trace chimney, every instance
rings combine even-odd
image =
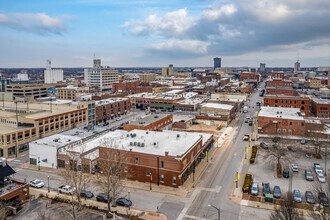
[[[169,152],[165,152],[165,156],[168,156]]]

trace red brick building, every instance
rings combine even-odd
[[[119,80],[119,82],[116,82],[112,84],[112,88],[113,92],[123,92],[131,94],[133,93],[137,93],[137,87],[140,86],[140,81],[132,80]]]
[[[164,129],[162,128],[170,128],[173,122],[173,115],[169,114],[170,115],[164,114],[153,114],[140,119],[139,119],[136,121],[132,121],[128,124],[124,124],[123,127],[124,130],[133,130],[135,129],[153,131],[160,131]]]
[[[293,96],[297,96],[298,94],[296,90],[287,88],[281,88],[269,87],[267,88],[266,89],[266,94],[269,95],[278,95]]]
[[[291,80],[274,79],[268,79],[265,83],[267,87],[285,88],[292,88],[293,84]]]
[[[273,96],[269,95],[266,95],[263,100],[264,106],[277,107],[295,108],[299,108],[302,114],[303,113],[307,118],[309,115],[309,106],[310,102],[309,98],[302,97],[288,96],[281,96],[277,95]]]
[[[113,119],[122,115],[126,114],[131,110],[131,106],[130,99],[128,98],[109,98],[111,99],[106,99],[98,101],[95,102],[95,120],[96,124],[103,123],[101,122],[105,122],[108,120]]]
[[[330,100],[328,99],[312,99],[312,107],[311,111],[316,117],[325,118],[330,118]]]
[[[282,72],[277,73],[279,72],[268,72],[267,74],[267,78],[274,79],[280,79],[278,78],[284,79],[284,73]]]
[[[173,187],[178,187],[184,184],[184,183],[194,171],[196,166],[206,157],[206,153],[212,146],[214,142],[212,134],[188,132],[184,132],[165,130],[161,132],[152,131],[136,130],[131,131],[115,130],[117,131],[107,133],[87,143],[88,151],[92,151],[94,149],[98,149],[99,154],[98,161],[100,171],[102,174],[102,161],[118,161],[119,158],[123,167],[123,171],[129,179],[144,182]],[[102,139],[112,140],[110,146],[102,146]],[[80,150],[76,148],[74,150]]]
[[[298,108],[293,108],[271,107],[266,107],[262,106],[260,111],[258,115],[258,134],[269,134],[276,135],[274,134],[287,135],[296,135],[301,136],[305,135],[305,121]]]
[[[255,80],[259,81],[260,75],[257,73],[245,72],[241,72],[240,75],[240,81]]]

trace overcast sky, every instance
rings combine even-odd
[[[213,56],[222,57],[223,66],[259,66],[259,62],[264,62],[268,66],[292,66],[299,56],[302,66],[319,66],[330,65],[330,0],[233,0],[229,1],[209,0],[73,0],[58,0],[54,1],[38,0],[1,0],[0,7],[0,67],[45,67],[46,59],[51,59],[54,67],[84,67],[91,66],[94,53],[97,58],[102,59],[102,64],[117,67],[156,67],[167,66],[170,62],[176,66],[213,66]]]

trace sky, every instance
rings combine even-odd
[[[293,67],[293,63],[299,58],[302,67],[316,66],[330,66],[330,0],[324,0],[165,0],[0,0],[0,68],[19,67],[24,68],[45,67],[47,59],[52,59],[52,67],[87,67],[92,66],[93,57],[101,59],[103,65],[115,67],[161,67],[170,64],[180,67],[189,66],[213,66],[213,57],[222,57],[222,66],[244,66],[257,67],[261,62],[273,67],[278,66]]]

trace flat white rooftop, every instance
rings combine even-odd
[[[232,105],[223,104],[213,103],[205,103],[200,105],[202,106],[200,107],[212,108],[221,109],[230,110],[234,108]]]
[[[114,130],[116,131],[106,133],[88,142],[85,142],[84,145],[74,147],[71,151],[77,152],[88,151],[102,145],[102,140],[111,140],[111,146],[107,146],[112,148],[126,151],[130,151],[155,155],[165,156],[165,151],[171,156],[176,156],[180,157],[187,152],[190,147],[194,144],[202,137],[204,145],[212,136],[212,134],[203,133],[183,132],[165,130],[161,132],[152,131],[136,130],[130,131],[118,130]]]
[[[315,103],[320,104],[325,104],[330,105],[330,99],[312,99]]]
[[[303,116],[302,116],[299,108],[292,108],[274,107],[270,107],[262,106],[258,116],[263,117],[280,118],[285,119],[300,120],[304,120]]]

